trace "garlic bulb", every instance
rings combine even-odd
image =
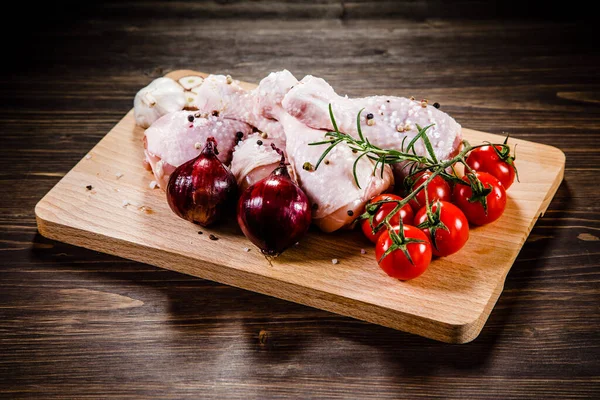
[[[171,78],[162,77],[155,80],[136,94],[134,101],[134,115],[137,124],[144,128],[148,127],[155,121],[162,116],[169,113],[182,110],[186,105],[186,98],[183,87]]]

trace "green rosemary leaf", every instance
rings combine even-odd
[[[426,131],[434,124],[430,124],[428,127],[422,128],[417,124],[416,126],[418,130],[418,134],[410,141],[407,148],[407,152],[411,150],[412,148],[413,153],[416,155],[414,148],[415,143],[426,134]]]
[[[359,189],[362,189],[359,182],[356,171],[356,168],[359,161],[362,157],[368,154],[368,152],[365,152],[363,153],[357,157],[353,164],[353,176],[355,180],[355,182]]]
[[[338,134],[339,132],[339,130],[332,110],[332,105],[333,104],[329,103],[329,112],[330,118],[334,129]]]
[[[357,121],[356,119],[357,125],[357,130],[359,137],[361,141],[365,141],[362,131],[360,123],[360,118],[361,114],[364,109],[364,108],[360,110],[357,115]]]
[[[431,158],[434,162],[436,165],[438,161],[434,151],[433,147],[429,138],[425,133],[423,133],[422,138],[422,139],[429,154]],[[424,130],[424,131],[429,128],[427,126]]]
[[[320,157],[317,163],[314,168],[315,170],[316,171],[321,163],[328,154],[332,151],[334,147],[342,141],[343,140],[339,139],[335,141],[323,152],[323,153]]]
[[[331,144],[335,141],[333,140],[325,140],[327,141],[315,142],[310,143],[307,145],[316,145]]]

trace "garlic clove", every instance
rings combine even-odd
[[[203,77],[199,76],[187,76],[180,78],[178,81],[181,86],[186,90],[191,90],[196,87],[201,85],[203,83],[204,79]]]
[[[185,109],[197,109],[197,94],[192,92],[187,91],[184,93],[185,97]]]
[[[134,101],[134,115],[137,124],[144,128],[148,127],[155,121],[162,116],[171,112],[182,110],[186,104],[186,99],[183,87],[171,78],[162,77],[155,80],[145,87],[140,90],[136,95]]]

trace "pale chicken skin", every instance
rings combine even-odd
[[[334,130],[329,112],[329,105],[331,105],[339,130],[356,138],[358,137],[357,116],[362,109],[360,123],[362,132],[369,141],[380,148],[402,150],[418,132],[417,125],[423,128],[432,125],[427,131],[427,135],[430,140],[438,160],[447,160],[456,154],[462,141],[461,126],[450,116],[427,103],[406,98],[389,96],[376,96],[352,99],[337,95],[332,87],[325,80],[308,75],[287,93],[282,104],[286,111],[307,125],[314,128]],[[428,155],[422,139],[415,142],[415,150],[418,155],[424,156]]]
[[[284,139],[284,134],[280,123],[273,119],[260,113],[255,112],[255,106],[259,101],[256,90],[252,91],[248,91],[241,87],[238,82],[224,75],[208,75],[200,86],[194,89],[196,97],[194,101],[194,105],[198,111],[206,113],[218,112],[220,116],[244,122],[255,127],[262,132],[266,132],[271,137],[278,137]]]
[[[235,177],[238,184],[239,191],[241,192],[250,186],[265,178],[279,166],[281,157],[271,146],[273,143],[277,148],[285,150],[285,142],[279,138],[263,138],[257,133],[251,135],[246,139],[238,143],[234,149],[231,165],[231,170]]]
[[[235,120],[213,116],[194,118],[190,122],[190,117],[198,113],[190,111],[179,111],[162,116],[145,131],[144,143],[146,158],[155,176],[157,182],[161,188],[165,189],[171,174],[176,167],[196,157],[200,152],[205,143],[207,138],[213,136],[216,140],[219,153],[218,158],[227,165],[230,161],[239,131],[243,138],[252,132],[252,127],[245,123]]]

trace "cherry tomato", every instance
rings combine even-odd
[[[413,279],[421,275],[427,268],[431,262],[432,254],[431,244],[424,232],[413,226],[407,225],[403,225],[404,238],[421,240],[423,242],[410,242],[405,245],[412,261],[409,260],[401,249],[395,249],[382,259],[381,258],[393,243],[387,230],[379,238],[376,245],[375,253],[379,266],[390,276],[402,280],[406,280]],[[399,233],[399,226],[395,226],[394,231]]]
[[[361,228],[364,234],[371,242],[376,243],[381,234],[386,230],[385,225],[374,234],[373,233],[373,227],[376,227],[382,222],[395,207],[396,203],[383,203],[376,212],[373,219],[373,225],[372,227],[368,219],[363,220],[361,223]],[[399,212],[394,215],[390,220],[392,226],[398,225],[401,217],[403,224],[411,225],[413,224],[414,214],[410,206],[407,204],[401,208]],[[400,201],[404,198],[393,194],[384,194],[373,197],[367,204],[371,204],[383,200],[396,200]]]
[[[453,193],[453,202],[463,211],[469,222],[475,225],[482,225],[487,224],[496,220],[502,215],[506,206],[507,197],[504,187],[500,181],[489,173],[483,172],[476,172],[476,175],[486,189],[491,189],[491,192],[485,197],[487,205],[487,213],[480,201],[470,201],[473,196],[473,189],[469,186],[460,184],[456,184]],[[462,180],[469,182],[468,176],[464,176]]]
[[[448,202],[442,201],[433,204],[431,208],[433,213],[434,224],[440,221],[448,230],[434,226],[421,228],[432,243],[432,251],[435,256],[447,256],[458,252],[466,243],[469,237],[469,227],[467,219],[463,212],[456,206]],[[418,226],[428,221],[427,211],[425,206],[416,213],[414,223]],[[431,233],[432,229],[434,233],[435,242],[432,240]],[[439,215],[438,212],[438,204],[439,206]]]
[[[430,182],[426,189],[421,190],[415,197],[409,201],[409,203],[415,212],[425,205],[425,190],[427,190],[427,197],[430,204],[431,204],[438,200],[447,201],[451,201],[452,193],[450,186],[443,178],[438,175]],[[426,181],[431,175],[431,173],[427,171],[418,175],[411,187],[411,191],[413,191]]]
[[[507,155],[504,159],[499,156],[493,146],[488,145],[474,149],[469,154],[465,162],[474,170],[482,172],[486,172],[497,178],[503,185],[506,191],[511,186],[515,178],[514,158]],[[497,150],[502,153],[503,147],[501,146],[496,146]]]

